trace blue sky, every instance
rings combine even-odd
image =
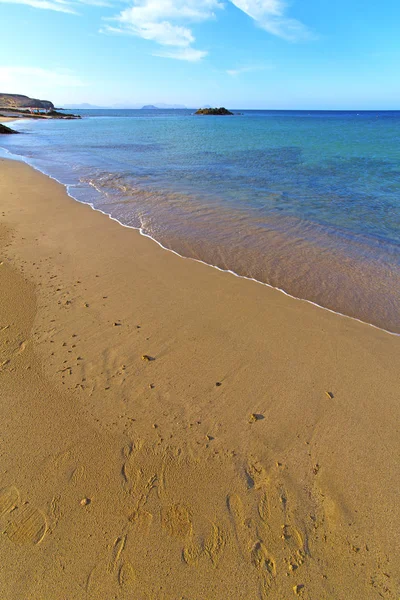
[[[400,35],[400,0],[387,0],[383,3],[364,0],[195,0],[0,0],[0,91],[25,94],[52,100],[58,105],[86,102],[103,106],[123,105],[130,106],[148,103],[173,103],[194,107],[207,104],[237,108],[308,109],[400,109]]]

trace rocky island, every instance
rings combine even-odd
[[[223,107],[219,107],[221,108],[208,108],[198,109],[195,114],[198,115],[208,115],[221,116],[231,115],[235,114],[231,112],[230,111]]]
[[[18,94],[10,94],[0,93],[0,117],[27,118],[43,118],[48,119],[52,118],[61,119],[80,119],[80,116],[66,113],[56,110],[53,103],[47,100],[41,100]]]

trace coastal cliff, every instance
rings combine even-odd
[[[53,110],[55,105],[50,101],[31,98],[25,95],[0,93],[0,109],[26,109],[33,108],[31,109]]]
[[[51,101],[35,99],[24,95],[0,93],[0,116],[16,118],[22,117],[24,118],[47,119],[80,119],[81,117],[77,115],[61,112],[55,109],[54,105]]]

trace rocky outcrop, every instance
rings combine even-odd
[[[223,107],[219,108],[205,108],[197,110],[195,114],[198,115],[213,115],[218,116],[233,115],[233,113]]]
[[[28,109],[30,108],[46,110],[54,109],[54,106],[52,102],[45,100],[34,99],[27,96],[16,94],[6,94],[0,93],[0,108],[5,109]]]
[[[81,119],[81,116],[67,113],[60,112],[56,110],[52,110],[47,113],[46,117],[50,118],[59,119]]]
[[[15,134],[20,133],[4,125],[0,124],[0,134]]]

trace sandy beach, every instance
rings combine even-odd
[[[0,160],[0,412],[1,424],[0,521],[0,600],[128,599],[143,600],[285,600],[295,596],[311,600],[398,599],[400,594],[399,429],[400,338],[346,317],[339,316],[271,289],[167,252],[151,240],[70,198],[62,186],[22,163]]]

